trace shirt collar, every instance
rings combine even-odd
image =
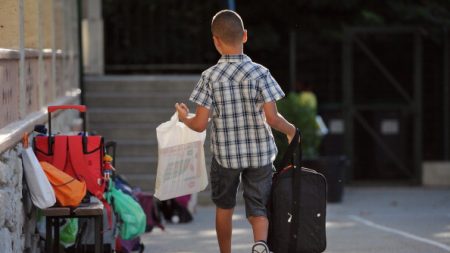
[[[250,57],[244,54],[239,54],[237,55],[224,55],[219,59],[218,63],[235,62],[244,62],[251,61]]]

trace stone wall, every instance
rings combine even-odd
[[[20,143],[0,154],[0,248],[2,253],[40,252],[41,245],[39,236],[36,232],[36,226],[37,208],[33,206],[24,180],[21,156],[22,146]],[[72,111],[67,111],[56,117],[52,122],[52,128],[57,132],[66,132],[70,131],[76,118],[78,117],[77,113]]]
[[[24,221],[22,198],[22,178],[23,172],[21,166],[21,161],[18,157],[18,149],[14,148],[3,153],[0,157],[0,203],[2,203],[2,207],[0,209],[0,247],[4,253],[15,252],[23,252],[24,246],[23,236],[22,232]]]

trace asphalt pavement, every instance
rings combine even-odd
[[[450,252],[450,188],[398,187],[346,187],[343,202],[338,204],[328,204],[327,211],[327,238],[328,242],[327,253],[441,253]],[[217,244],[214,223],[215,206],[198,206],[192,223],[184,224],[166,224],[166,231],[156,230],[141,237],[146,248],[144,253],[214,253],[219,252]],[[244,209],[241,205],[236,207],[233,224],[233,234],[232,249],[233,253],[249,253],[252,243],[252,236],[250,226],[245,218]]]

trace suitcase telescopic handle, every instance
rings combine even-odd
[[[51,113],[56,111],[59,110],[78,110],[81,114],[81,116],[83,120],[83,134],[82,138],[83,148],[83,152],[87,153],[87,128],[86,113],[87,107],[84,105],[60,105],[58,106],[48,106],[48,134],[49,138],[48,145],[48,150],[49,154],[53,154],[53,142],[51,122],[52,120]]]
[[[86,135],[87,128],[86,125],[87,124],[86,117],[86,113],[87,107],[84,105],[59,105],[57,106],[48,106],[48,120],[49,132],[49,136],[52,136],[51,123],[51,113],[56,111],[59,110],[78,110],[81,114],[81,116],[83,120],[83,135]]]
[[[84,105],[61,105],[57,106],[48,106],[48,112],[50,113],[59,110],[66,110],[70,109],[77,110],[81,112],[86,112],[87,107]]]

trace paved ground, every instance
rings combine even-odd
[[[450,252],[450,188],[437,189],[398,187],[347,187],[342,204],[328,204],[327,225],[328,253],[441,253]],[[205,207],[199,207],[191,224],[167,225],[166,231],[157,230],[142,237],[146,247],[146,253],[214,253],[218,252],[214,227],[214,207],[209,206]],[[233,253],[246,253],[250,252],[252,236],[249,225],[245,219],[243,207],[238,206],[234,218],[233,241]]]

